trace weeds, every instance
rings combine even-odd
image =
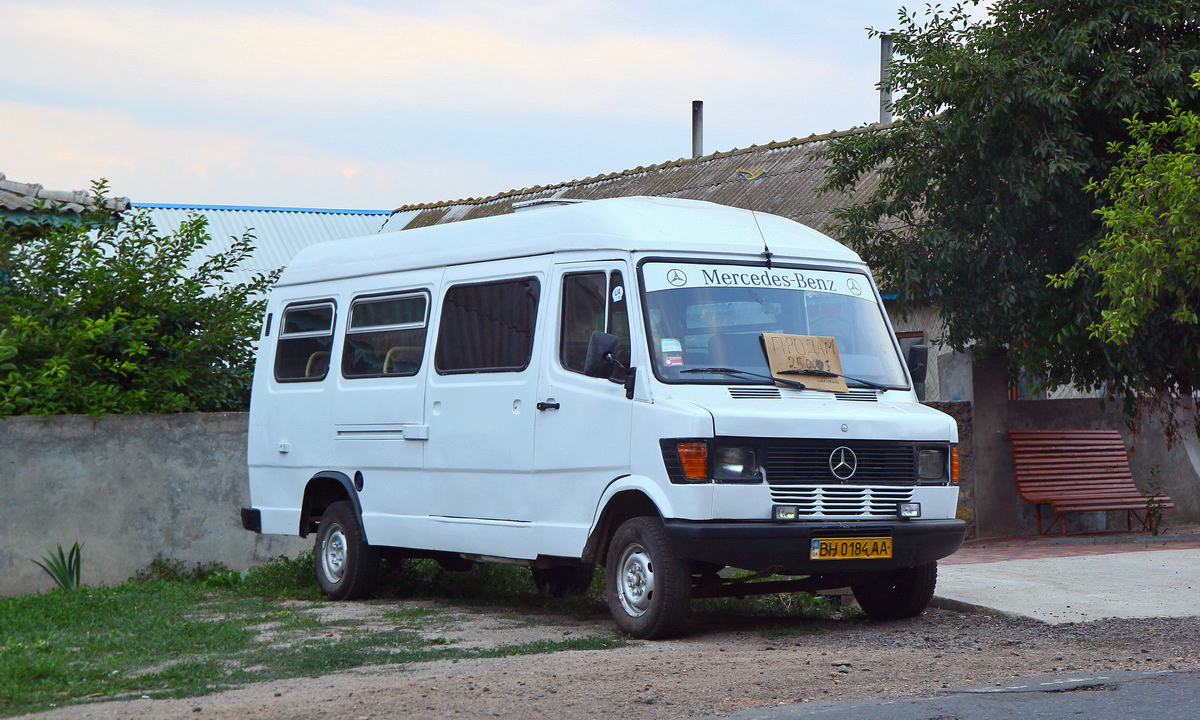
[[[57,553],[47,553],[41,561],[31,560],[51,577],[59,588],[65,591],[71,591],[81,586],[82,545],[76,540],[68,552],[64,553],[61,544],[57,545]]]

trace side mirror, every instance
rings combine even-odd
[[[908,353],[907,364],[914,384],[924,383],[926,379],[928,359],[928,346],[921,344],[911,345]]]
[[[612,378],[614,364],[614,356],[619,343],[619,338],[615,335],[594,330],[589,342],[583,366],[583,371],[586,376],[600,378]]]

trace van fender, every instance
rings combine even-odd
[[[633,515],[655,512],[661,517],[673,517],[673,505],[659,484],[644,476],[629,475],[616,478],[610,482],[598,501],[582,557],[589,562],[603,563],[609,538],[619,524]],[[621,509],[615,505],[625,505]]]
[[[324,471],[314,474],[306,484],[301,509],[299,535],[305,538],[309,533],[308,520],[314,505],[318,503],[326,507],[342,495],[351,502],[359,519],[360,528],[362,528],[362,512],[360,500],[352,479],[344,473],[337,471]],[[363,528],[363,541],[367,542],[365,528]],[[314,486],[321,486],[320,490],[314,490]],[[333,486],[340,486],[340,493]]]

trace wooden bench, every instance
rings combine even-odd
[[[1175,508],[1171,498],[1163,494],[1145,494],[1134,485],[1124,441],[1117,430],[1010,430],[1008,434],[1011,444],[1015,482],[1021,498],[1037,507],[1038,534],[1046,535],[1057,523],[1065,536],[1063,513],[1126,510],[1128,528],[1132,531],[1135,518],[1144,530],[1151,530],[1151,522],[1159,510]],[[1041,507],[1044,503],[1050,505],[1056,515],[1043,532]]]

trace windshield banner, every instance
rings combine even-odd
[[[771,269],[763,267],[736,265],[676,263],[646,263],[642,268],[645,292],[690,288],[755,288],[812,291],[839,294],[874,301],[875,297],[865,276],[857,273],[776,267]]]

